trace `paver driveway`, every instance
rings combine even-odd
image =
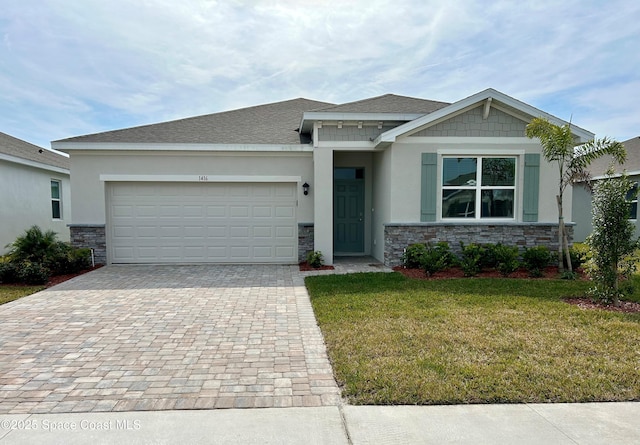
[[[293,266],[108,266],[44,291],[0,307],[0,413],[29,413],[310,406],[340,404],[339,393],[301,276]]]

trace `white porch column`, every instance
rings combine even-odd
[[[314,185],[313,189],[314,197],[314,250],[322,252],[325,264],[329,265],[333,265],[333,150],[329,148],[316,148],[314,150]]]

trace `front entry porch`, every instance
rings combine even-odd
[[[347,152],[328,150],[317,150],[314,154],[314,207],[313,250],[322,252],[326,265],[334,264],[334,256],[371,256],[371,220],[372,184],[372,152]]]

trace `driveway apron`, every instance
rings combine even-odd
[[[203,265],[199,266],[108,266],[78,277],[54,287],[0,307],[0,413],[40,413],[310,406],[339,405],[340,396],[301,275],[294,266],[258,265]]]

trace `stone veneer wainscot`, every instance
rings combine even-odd
[[[298,261],[301,262],[306,261],[307,254],[314,251],[314,223],[298,223]]]
[[[70,231],[71,245],[77,248],[89,248],[94,249],[94,258],[96,264],[107,264],[106,243],[106,232],[105,225],[80,224],[69,224]]]
[[[435,243],[443,241],[448,242],[452,251],[459,254],[461,250],[460,243],[492,244],[517,245],[522,252],[526,248],[542,245],[546,246],[552,251],[557,251],[558,247],[557,239],[558,231],[558,223],[507,223],[475,224],[442,222],[444,223],[411,223],[385,224],[385,243],[384,264],[391,267],[402,264],[402,257],[405,247],[415,243]],[[566,225],[570,246],[573,239],[573,222]]]

